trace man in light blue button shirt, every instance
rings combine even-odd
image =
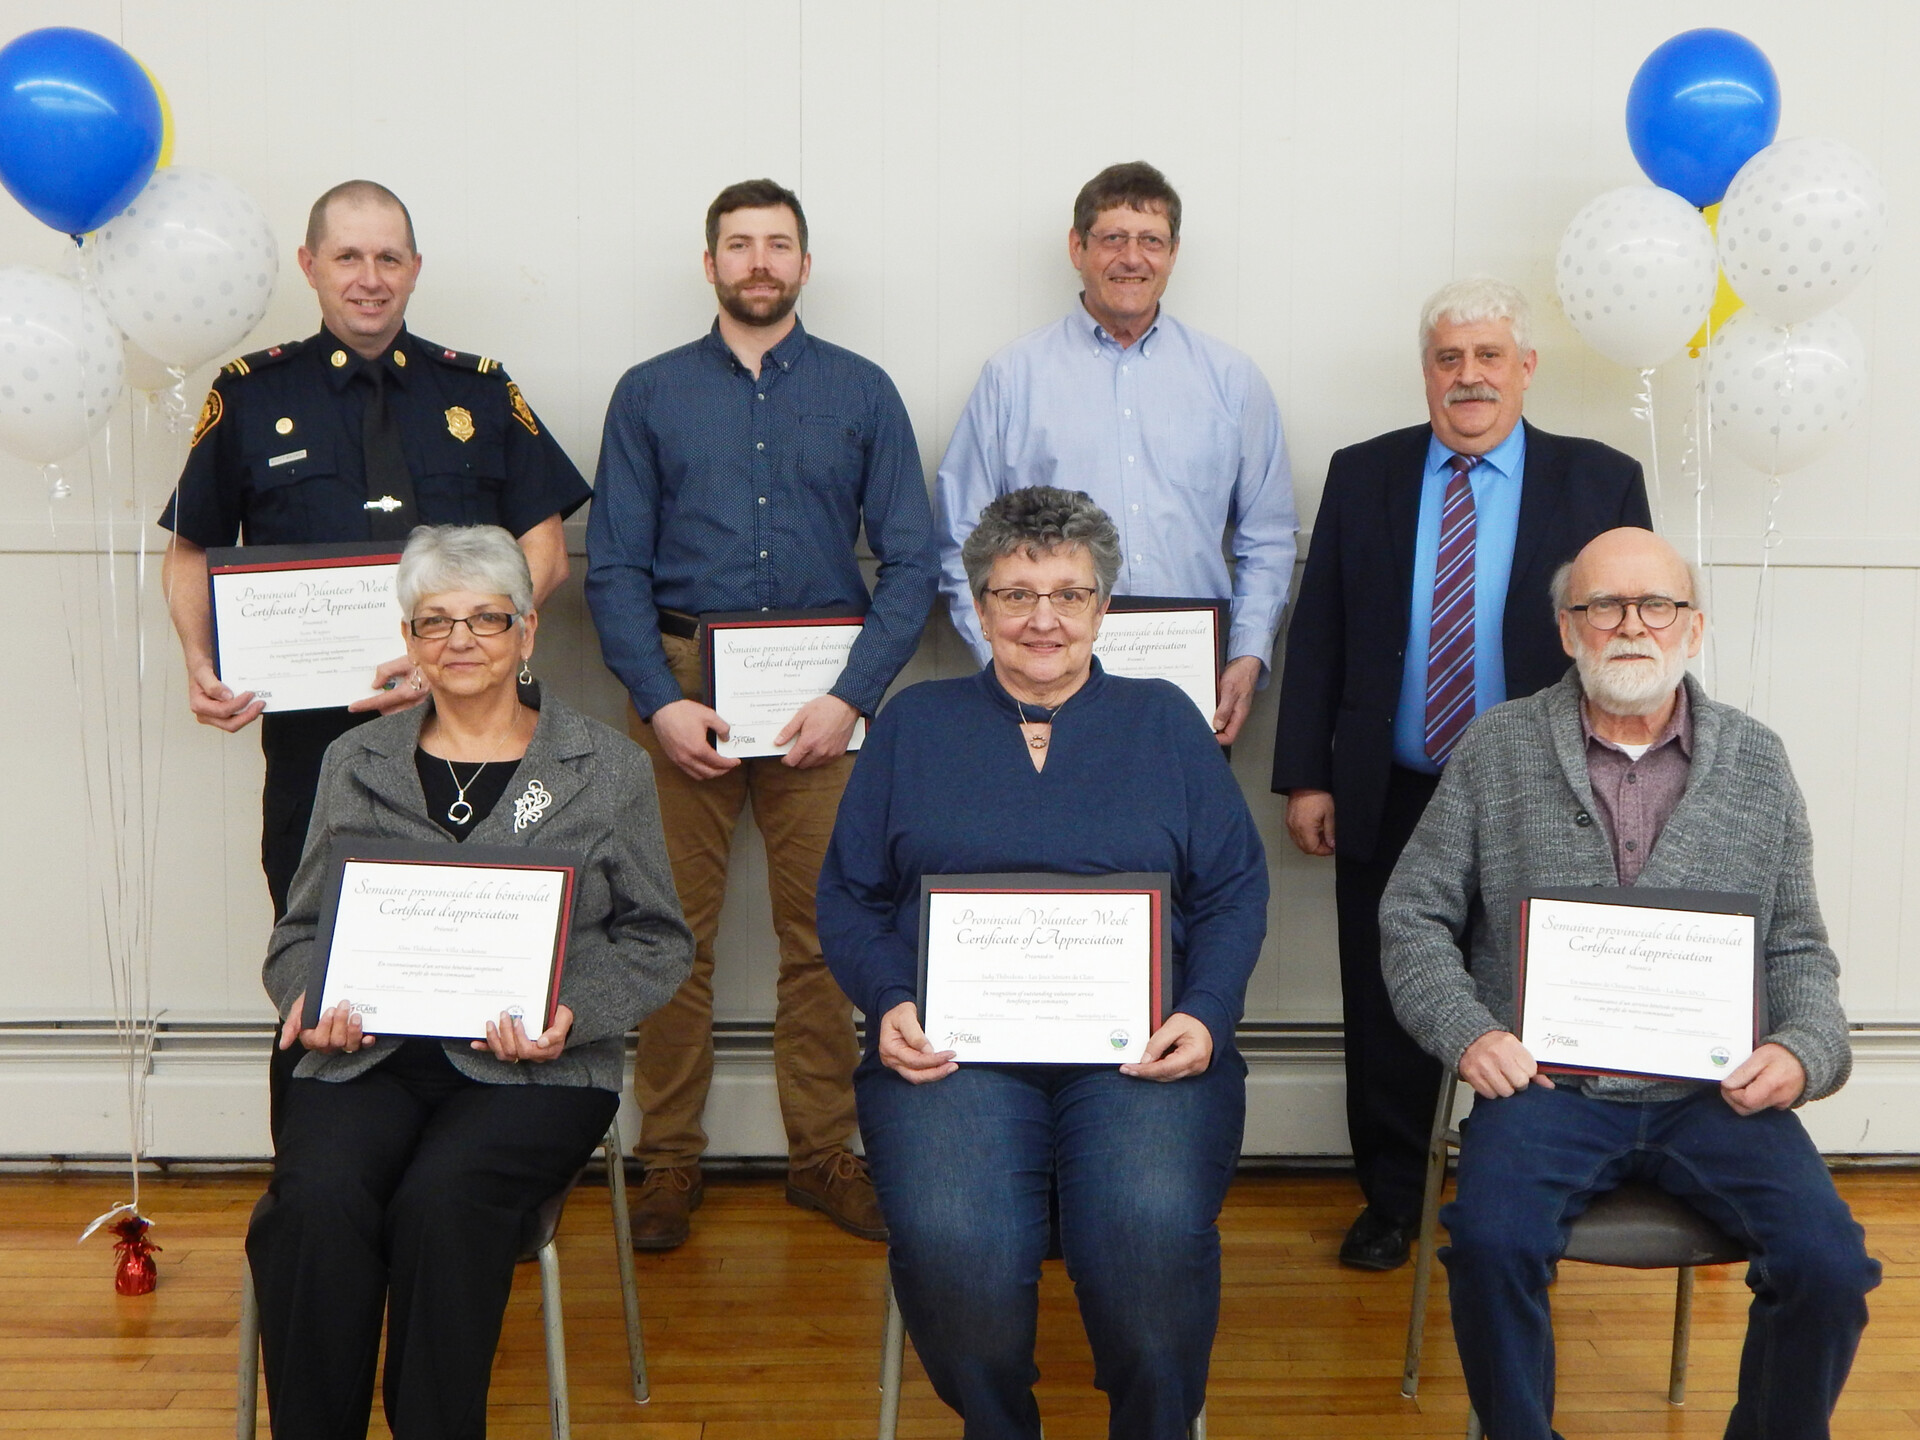
[[[1121,534],[1124,562],[1115,593],[1233,600],[1226,664],[1213,724],[1221,744],[1231,744],[1245,721],[1254,691],[1266,683],[1272,646],[1288,599],[1295,554],[1295,509],[1283,430],[1271,390],[1249,356],[1176,320],[1159,305],[1179,250],[1180,199],[1160,172],[1142,161],[1108,167],[1077,196],[1067,251],[1085,286],[1069,315],[1016,340],[988,361],[950,441],[938,474],[944,589],[955,627],[984,665],[988,657],[959,557],[961,544],[994,497],[1033,484],[1086,491],[1111,517]],[[1235,561],[1230,575],[1222,536]]]

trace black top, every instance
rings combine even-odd
[[[519,764],[519,760],[484,763],[454,762],[431,755],[422,747],[415,747],[415,761],[429,817],[457,841],[464,841],[472,831],[493,809],[508,789]],[[465,784],[464,798],[471,811],[460,823],[450,819],[448,814],[462,794],[458,783]]]
[[[202,548],[246,544],[306,544],[371,540],[363,462],[363,411],[373,391],[366,374],[376,365],[383,373],[420,513],[408,523],[500,525],[519,537],[552,515],[569,515],[591,496],[585,480],[495,360],[437,347],[403,329],[392,348],[374,361],[365,360],[323,328],[318,334],[236,359],[221,369],[203,407],[177,491],[159,522]]]

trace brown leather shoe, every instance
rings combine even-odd
[[[676,1248],[688,1239],[691,1211],[699,1207],[704,1197],[703,1175],[699,1164],[648,1168],[630,1207],[631,1242],[634,1249],[640,1251],[658,1251]]]
[[[812,1165],[790,1168],[786,1189],[786,1200],[800,1207],[819,1211],[842,1229],[865,1240],[886,1241],[888,1233],[864,1159],[843,1148],[832,1151]]]

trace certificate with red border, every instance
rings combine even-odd
[[[1538,890],[1520,902],[1516,1033],[1543,1071],[1673,1080],[1720,1081],[1750,1055],[1766,1031],[1764,969],[1758,962],[1760,896],[1634,887],[1579,887]]]
[[[921,886],[919,1003],[923,1027],[937,1050],[952,1050],[961,1062],[1116,1064],[1140,1061],[1148,1039],[1164,1020],[1167,959],[1170,953],[1169,875],[1161,873],[1090,876],[1030,873],[925,876]]]
[[[216,671],[235,695],[252,692],[271,712],[340,707],[371,695],[377,667],[406,653],[400,630],[402,619],[394,585],[399,555],[391,544],[220,547],[207,552]]]
[[[865,624],[863,613],[841,610],[771,610],[710,613],[701,616],[701,644],[707,682],[707,703],[729,723],[729,736],[713,741],[719,754],[740,758],[785,755],[792,744],[775,744],[775,738],[803,705],[832,691]],[[858,750],[864,740],[866,720],[857,719],[847,749]]]
[[[1194,702],[1211,728],[1219,702],[1219,680],[1225,664],[1232,603],[1227,600],[1113,595],[1093,648],[1106,672],[1126,677],[1166,679],[1181,688]]]
[[[343,1000],[362,1016],[363,1029],[370,1034],[485,1039],[485,1025],[508,1011],[533,1035],[546,1030],[558,1001],[577,875],[585,859],[569,852],[523,847],[345,838],[331,852],[303,1021],[310,1029],[324,1011]]]

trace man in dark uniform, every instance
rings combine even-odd
[[[565,579],[569,569],[560,521],[590,498],[588,485],[496,361],[427,343],[405,329],[403,316],[421,267],[409,213],[396,196],[373,181],[355,180],[333,187],[314,204],[297,260],[318,298],[323,325],[318,334],[237,359],[224,367],[204,403],[179,485],[159,523],[176,534],[164,558],[163,585],[187,666],[189,704],[201,723],[236,732],[261,716],[265,703],[222,685],[215,671],[205,549],[229,545],[391,541],[397,551],[418,524],[496,524],[518,536],[530,562],[537,604]],[[323,752],[338,735],[376,715],[417,703],[424,695],[403,656],[369,676],[369,695],[346,708],[266,714],[260,728],[266,771],[263,804],[262,860],[277,920],[301,855]]]

